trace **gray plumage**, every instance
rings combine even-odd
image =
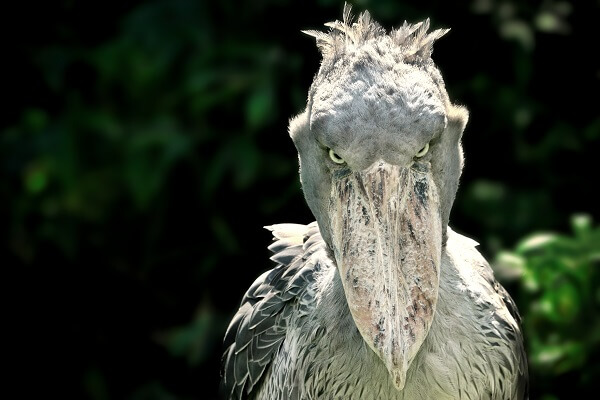
[[[312,32],[323,55],[322,66],[311,87],[306,110],[290,122],[290,133],[299,152],[301,179],[306,200],[317,220],[310,225],[282,224],[269,227],[275,239],[270,247],[276,267],[260,276],[248,290],[226,333],[222,388],[226,399],[527,399],[527,366],[516,306],[476,248],[477,243],[452,231],[447,225],[462,166],[461,137],[468,115],[465,109],[450,103],[440,74],[431,59],[432,43],[447,31],[427,32],[429,23],[406,25],[388,34],[364,12],[354,24],[346,6],[343,22],[330,23],[330,33]]]

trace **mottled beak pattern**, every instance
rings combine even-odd
[[[425,163],[416,163],[409,167],[401,167],[380,162],[361,172],[341,171],[334,175],[330,200],[329,211],[333,250],[350,310],[359,332],[369,346],[383,361],[391,375],[395,386],[400,390],[405,386],[407,369],[426,337],[433,320],[438,294],[442,240],[442,227],[439,197],[434,185],[429,165]]]

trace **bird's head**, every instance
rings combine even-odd
[[[310,89],[306,110],[290,122],[290,133],[299,153],[301,181],[307,202],[317,220],[323,237],[334,255],[350,311],[360,334],[385,364],[397,389],[403,389],[408,369],[429,331],[436,308],[442,250],[444,246],[450,210],[454,199],[462,166],[461,135],[467,120],[467,111],[450,103],[441,75],[431,59],[432,43],[447,31],[439,30],[428,33],[429,21],[414,25],[406,24],[388,33],[365,13],[352,23],[348,6],[344,12],[344,21],[326,24],[332,28],[329,33],[309,31],[316,39],[323,56],[321,67]]]

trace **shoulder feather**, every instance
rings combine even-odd
[[[274,253],[271,259],[277,263],[275,267],[259,276],[244,295],[240,308],[233,318],[227,330],[224,341],[225,351],[222,360],[222,376],[221,389],[226,399],[246,399],[260,382],[275,355],[278,351],[285,338],[289,321],[294,312],[302,313],[302,305],[298,306],[298,301],[312,281],[314,266],[304,260],[323,245],[316,222],[308,225],[282,224],[265,227],[273,232],[274,242],[268,247]]]

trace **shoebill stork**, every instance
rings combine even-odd
[[[431,59],[432,46],[447,30],[428,31],[429,21],[404,25],[388,33],[365,12],[354,23],[346,6],[343,20],[327,24],[332,29],[327,33],[311,31],[322,54],[322,63],[309,92],[306,110],[291,120],[289,130],[299,154],[300,174],[305,199],[317,221],[307,225],[285,224],[269,226],[275,240],[270,246],[276,266],[259,277],[248,290],[226,333],[221,386],[227,399],[512,399],[527,398],[528,375],[519,318],[513,299],[495,279],[491,268],[476,249],[477,242],[452,231],[448,224],[463,162],[460,140],[468,117],[467,109],[450,103],[440,72]]]

